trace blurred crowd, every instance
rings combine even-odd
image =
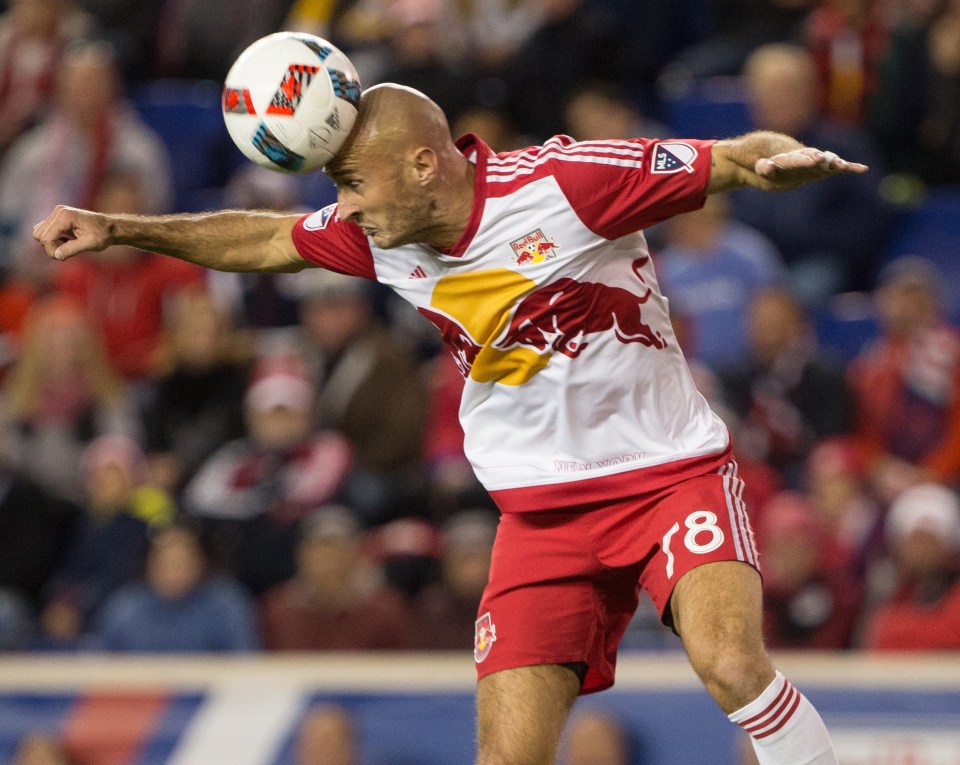
[[[960,2],[952,0],[334,0],[7,0],[0,25],[0,650],[212,651],[470,648],[498,514],[467,465],[457,415],[462,376],[424,320],[375,285],[319,270],[281,275],[216,273],[122,246],[55,264],[31,241],[31,228],[59,202],[124,214],[183,210],[171,146],[149,124],[130,95],[151,82],[222,80],[240,49],[269,31],[298,28],[328,37],[352,56],[366,85],[392,80],[422,89],[448,111],[454,132],[474,131],[498,151],[514,150],[562,131],[582,140],[674,135],[670,105],[705,83],[725,83],[743,97],[751,127],[783,131],[873,169],[779,195],[741,190],[648,231],[663,291],[671,300],[678,335],[701,390],[732,431],[764,569],[768,644],[787,649],[960,649],[960,336],[950,304],[955,289],[938,270],[945,253],[884,258],[903,205],[960,181]],[[235,161],[209,197],[230,207],[306,212],[336,198],[324,177],[287,177]],[[847,357],[830,352],[817,319],[826,307],[854,295],[873,319],[871,337]],[[645,603],[624,639],[627,649],[677,649],[679,644]]]

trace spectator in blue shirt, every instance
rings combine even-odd
[[[119,589],[105,604],[98,620],[97,645],[107,650],[137,652],[236,652],[256,649],[258,641],[250,596],[232,579],[212,574],[209,560],[198,534],[186,524],[175,524],[156,533],[151,540],[144,580]]]
[[[729,201],[717,195],[708,198],[703,209],[677,217],[665,224],[666,242],[657,259],[657,270],[665,292],[669,297],[677,317],[683,322],[684,353],[689,357],[700,361],[717,371],[741,364],[748,358],[746,317],[752,296],[760,289],[786,284],[787,275],[778,250],[765,235],[729,217]]]

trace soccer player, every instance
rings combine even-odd
[[[559,734],[575,697],[613,685],[617,645],[644,587],[684,644],[693,667],[721,708],[750,734],[761,765],[836,764],[827,729],[811,704],[770,664],[761,639],[761,586],[756,553],[728,432],[696,390],[674,336],[641,229],[704,203],[705,195],[748,185],[772,191],[867,168],[778,134],[758,132],[723,141],[637,139],[581,143],[562,136],[522,151],[494,155],[475,135],[453,140],[442,111],[422,94],[397,85],[383,85],[364,91],[357,125],[326,171],[338,186],[338,203],[306,216],[244,211],[152,217],[98,214],[61,206],[34,228],[34,237],[58,260],[114,244],[132,245],[217,269],[240,271],[294,271],[313,266],[378,280],[397,291],[437,325],[466,379],[460,413],[471,464],[502,510],[488,585],[477,618],[474,652],[478,675],[478,765],[539,765],[553,762]]]

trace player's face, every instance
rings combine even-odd
[[[378,248],[387,249],[406,244],[427,241],[426,225],[430,218],[430,204],[421,186],[408,179],[403,162],[387,157],[373,156],[373,152],[358,153],[355,160],[342,163],[332,175],[337,186],[340,218],[355,222]]]

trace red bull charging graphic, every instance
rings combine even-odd
[[[481,382],[495,382],[508,385],[522,385],[546,367],[554,353],[576,358],[589,346],[591,336],[609,332],[622,344],[639,344],[656,350],[667,347],[667,340],[643,319],[643,308],[654,292],[644,281],[642,270],[650,258],[645,256],[632,262],[632,270],[640,289],[635,291],[623,287],[563,277],[541,286],[512,269],[496,269],[444,277],[435,286],[430,308],[419,308],[420,312],[438,327],[463,376]],[[539,248],[542,243],[539,230],[518,241]]]

